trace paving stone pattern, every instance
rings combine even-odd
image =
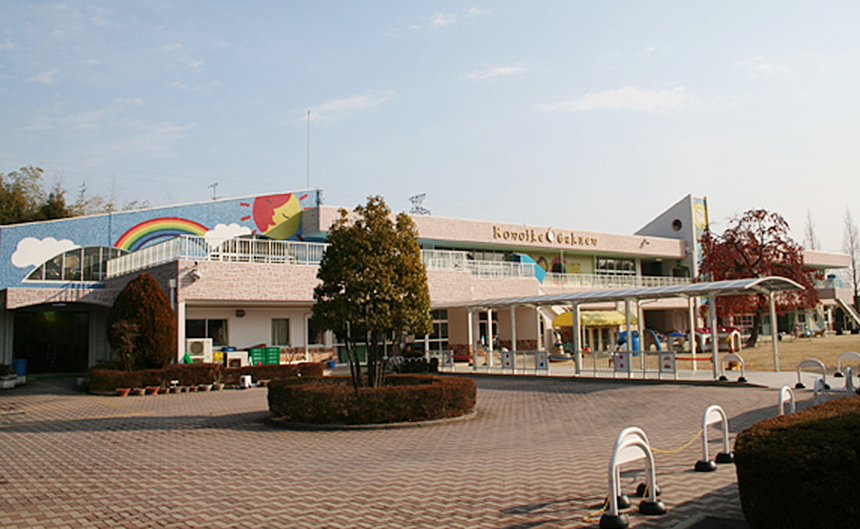
[[[616,381],[580,380],[540,377],[478,376],[478,412],[474,419],[415,428],[325,431],[298,431],[272,427],[267,421],[266,388],[130,397],[103,397],[79,393],[65,380],[40,380],[0,393],[0,526],[7,528],[166,528],[313,527],[351,528],[378,527],[548,528],[597,527],[597,522],[583,522],[584,517],[601,506],[607,493],[608,462],[616,435],[627,426],[643,427],[654,447],[666,450],[680,447],[698,433],[704,408],[717,403],[729,414],[731,435],[776,412],[777,391],[759,388],[644,384]],[[669,527],[697,515],[741,519],[734,465],[722,465],[712,474],[691,471],[702,454],[700,440],[676,454],[656,454],[657,476],[669,514],[657,518],[630,514],[631,527]],[[623,466],[622,488],[631,494],[643,479],[642,462]],[[721,447],[719,430],[710,428],[712,458]]]

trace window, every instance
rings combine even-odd
[[[448,315],[447,310],[435,310],[431,313],[433,320],[433,331],[428,340],[430,351],[443,351],[449,349],[448,338]]]
[[[290,346],[290,321],[287,317],[286,319],[271,319],[271,344],[275,346]]]
[[[227,333],[227,320],[223,319],[188,319],[186,322],[186,338],[211,338],[214,346],[225,346],[229,344]]]
[[[635,262],[629,259],[623,259],[603,258],[599,257],[595,259],[595,274],[612,275],[635,275],[636,271]]]
[[[31,272],[27,279],[37,281],[102,282],[107,272],[107,261],[122,255],[124,251],[108,247],[89,247],[85,248],[77,248],[56,256],[42,264]]]

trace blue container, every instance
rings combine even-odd
[[[13,369],[16,375],[21,377],[26,376],[26,372],[27,360],[25,359],[15,359],[12,364]]]

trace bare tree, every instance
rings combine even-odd
[[[810,210],[807,210],[806,226],[804,232],[804,246],[806,249],[815,251],[821,248],[820,242],[816,236],[815,229],[815,224],[811,214]]]
[[[850,265],[849,270],[855,308],[860,304],[860,271],[860,234],[856,225],[853,220],[850,212],[850,208],[846,208],[844,220],[843,243],[843,251],[850,256]]]

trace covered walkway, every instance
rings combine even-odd
[[[766,295],[770,302],[770,321],[776,321],[775,295],[780,292],[803,290],[802,285],[783,277],[765,277],[679,285],[591,291],[515,298],[486,299],[476,301],[434,304],[433,309],[467,309],[468,341],[472,352],[478,351],[476,311],[509,310],[511,319],[512,349],[516,349],[517,339],[516,307],[534,307],[537,320],[542,317],[540,311],[541,307],[567,307],[571,309],[573,329],[572,342],[573,377],[584,375],[581,316],[582,308],[591,304],[609,302],[623,302],[627,333],[626,346],[627,352],[633,353],[631,322],[631,308],[635,307],[636,320],[644,322],[641,305],[647,301],[671,298],[682,298],[687,300],[689,316],[689,329],[696,329],[696,302],[702,298],[707,298],[709,310],[708,319],[711,335],[711,344],[719,344],[715,303],[716,297],[731,295]],[[537,370],[548,348],[542,343],[542,334],[538,333],[534,364]],[[779,371],[778,339],[776,325],[771,325],[772,336],[774,371]],[[712,379],[718,379],[720,366],[718,346],[711,346]],[[487,360],[488,369],[493,367],[493,345],[490,339]],[[696,359],[696,339],[689,340],[691,358]],[[474,361],[472,370],[478,371],[478,362]],[[512,351],[514,360],[518,351]]]

